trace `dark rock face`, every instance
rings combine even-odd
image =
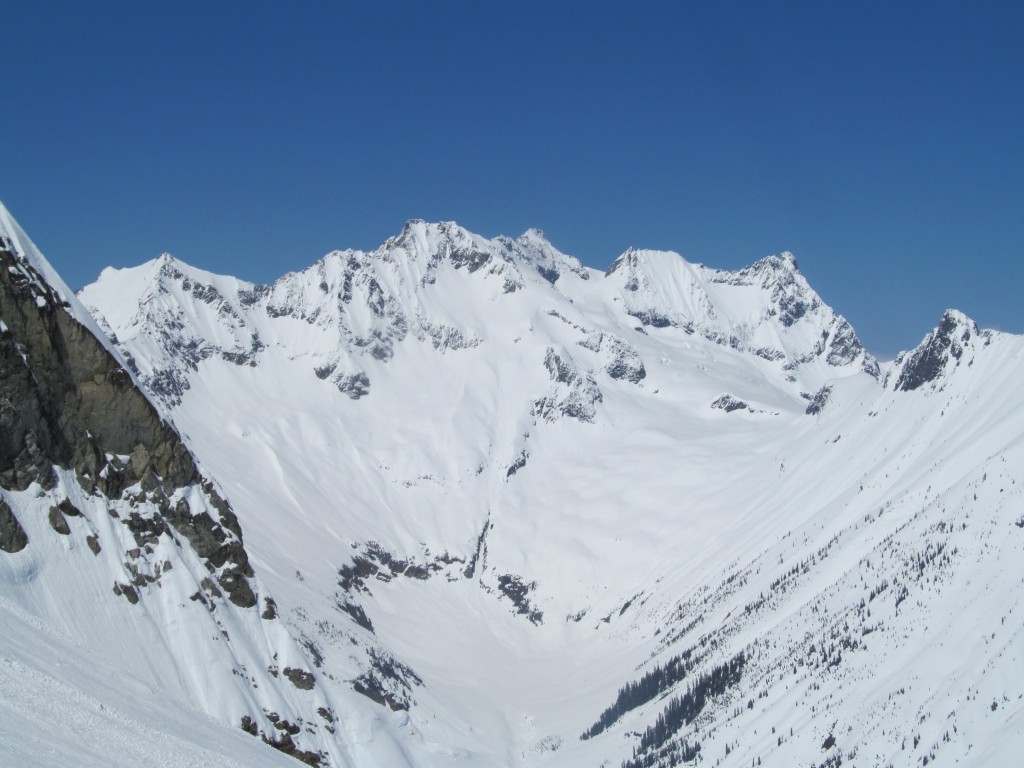
[[[482,340],[474,336],[467,336],[456,327],[443,324],[432,323],[425,319],[420,318],[418,324],[417,337],[423,340],[429,339],[434,349],[440,351],[456,350],[474,348],[480,344]]]
[[[936,382],[947,371],[957,367],[960,363],[967,345],[973,337],[981,337],[987,341],[986,335],[978,330],[978,326],[961,314],[953,311],[946,311],[938,325],[915,350],[900,356],[897,360],[897,364],[903,364],[894,387],[895,391],[913,391],[929,383]]]
[[[68,499],[63,499],[58,503],[57,507],[65,516],[76,517],[81,516],[81,511]]]
[[[60,298],[33,268],[16,257],[9,243],[0,241],[0,312],[7,329],[0,337],[0,486],[22,491],[35,480],[45,488],[53,487],[52,465],[73,466],[86,487],[93,486],[106,461],[105,454],[133,454],[141,445],[147,460],[127,468],[129,483],[137,482],[148,468],[176,488],[194,481],[197,474],[192,458],[171,427],[161,419],[150,402],[133,386],[131,377],[93,335],[66,311]]]
[[[403,559],[382,548],[378,543],[370,541],[364,544],[362,554],[354,556],[351,565],[343,565],[338,572],[338,586],[347,594],[362,592],[369,592],[365,583],[371,578],[383,582],[389,582],[393,579],[401,577],[425,580],[448,565],[464,562],[462,558],[455,557],[446,553],[435,556],[431,560],[418,563],[410,559]],[[351,616],[364,628],[373,631],[372,625],[361,608],[345,599],[341,599],[337,604],[338,608]]]
[[[763,287],[772,289],[771,298],[781,323],[785,327],[790,327],[810,312],[820,308],[820,302],[813,294],[806,292],[797,279],[799,271],[795,258],[790,255],[781,257],[777,256],[766,257],[748,269],[752,277],[756,276]]]
[[[568,384],[575,384],[579,376],[574,369],[559,356],[555,352],[552,348],[548,348],[544,363],[549,372],[551,379],[556,382]]]
[[[400,700],[390,691],[385,688],[376,677],[371,674],[365,674],[353,681],[353,690],[363,695],[382,706],[386,704],[392,711],[408,710],[408,704]]]
[[[347,614],[360,626],[372,633],[375,631],[371,621],[361,606],[350,601],[338,602],[338,608]]]
[[[804,412],[808,415],[815,415],[820,414],[829,401],[832,389],[831,386],[825,385],[819,390],[815,394],[806,408]]]
[[[411,694],[415,686],[423,686],[423,681],[413,669],[397,660],[385,651],[378,649],[370,649],[370,669],[352,682],[353,689],[381,705],[386,705],[393,711],[408,710],[412,702]]]
[[[519,576],[512,574],[506,574],[498,576],[498,589],[502,595],[508,598],[515,605],[517,613],[524,615],[535,625],[543,624],[543,613],[532,606],[529,600],[529,594],[537,587],[535,582],[525,583]]]
[[[665,328],[673,325],[670,318],[654,309],[631,311],[629,314],[639,320],[643,325],[658,328]]]
[[[549,283],[553,285],[556,282],[560,275],[557,269],[552,268],[541,265],[537,265],[537,272]]]
[[[347,375],[339,374],[333,380],[339,391],[346,395],[353,400],[357,400],[369,393],[370,381],[366,374],[362,372]]]
[[[474,249],[467,249],[463,250],[453,249],[449,255],[449,259],[455,268],[466,267],[469,273],[475,272],[486,264],[490,259],[490,254]]]
[[[749,405],[745,402],[736,398],[729,394],[723,394],[712,403],[711,408],[720,409],[728,413],[738,410],[749,410]]]
[[[0,550],[9,553],[15,553],[24,549],[28,543],[28,536],[5,499],[0,498]]]
[[[528,459],[528,454],[524,448],[519,454],[508,468],[506,474],[506,478],[510,478],[526,466]]]
[[[826,362],[830,365],[838,367],[852,363],[865,352],[853,329],[844,318],[839,317],[834,325],[827,349]],[[865,360],[864,370],[878,378],[878,365],[873,359]]]
[[[546,353],[544,364],[552,381],[558,384],[566,385],[566,390],[534,401],[533,414],[551,422],[562,416],[578,419],[583,422],[593,422],[596,414],[596,404],[603,401],[603,395],[589,371],[586,375],[581,374],[570,362],[565,360],[549,347]]]
[[[220,570],[218,581],[232,602],[241,607],[255,606],[257,600],[247,580],[254,575],[243,546],[237,518],[212,485],[201,477],[185,444],[133,382],[130,375],[100,341],[68,311],[68,305],[27,261],[16,254],[11,243],[0,237],[0,405],[0,487],[21,491],[37,481],[45,490],[55,486],[54,467],[73,469],[84,492],[122,499],[126,489],[139,484],[138,500],[155,504],[159,512],[133,512],[121,521],[130,529],[140,549],[156,543],[161,535],[172,535],[171,527],[187,539],[211,571]],[[172,507],[169,498],[176,489],[200,483],[210,505],[221,515],[218,523],[205,510],[194,516],[184,499]],[[50,509],[49,523],[58,534],[71,535],[67,518],[81,515],[80,511],[66,498]],[[0,537],[14,547],[24,534],[13,515],[5,516],[0,508]],[[114,590],[134,604],[140,599],[137,590],[128,584]],[[99,553],[98,539],[89,546]]]
[[[604,367],[605,372],[613,379],[624,380],[637,384],[645,378],[647,373],[639,354],[629,344],[614,336],[604,333],[592,335],[578,343],[583,347],[599,353],[606,354],[610,359]]]
[[[49,522],[54,531],[62,535],[67,536],[71,533],[70,528],[64,515],[59,508],[55,506],[51,506],[49,512]]]
[[[120,596],[124,596],[130,604],[135,605],[139,604],[139,594],[133,586],[126,584],[115,582],[113,589],[114,594]]]
[[[317,367],[313,370],[315,374],[319,379],[323,380],[327,379],[337,368],[337,363],[332,363],[327,365]]]
[[[276,602],[271,597],[264,597],[264,601],[265,609],[261,615],[261,618],[265,620],[274,620],[278,615]]]
[[[300,732],[301,728],[283,719],[275,712],[267,712],[267,717],[275,728],[283,733],[279,736],[274,734],[268,735],[260,730],[257,724],[250,715],[246,715],[241,718],[240,726],[243,731],[255,737],[260,736],[264,742],[278,750],[302,762],[312,766],[321,766],[326,760],[326,755],[320,752],[307,751],[299,749],[292,737]]]
[[[303,690],[312,690],[315,686],[315,678],[310,672],[299,669],[287,667],[282,671],[286,678],[297,688]]]
[[[262,734],[263,741],[274,748],[308,765],[316,767],[320,766],[326,758],[324,754],[307,750],[301,750],[294,741],[290,733],[286,732],[279,737],[267,736],[266,734]]]

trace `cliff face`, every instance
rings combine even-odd
[[[137,498],[156,503],[160,518],[145,527],[159,531],[170,522],[188,539],[198,554],[217,568],[229,565],[219,578],[231,601],[241,607],[255,606],[256,598],[246,579],[253,576],[236,516],[210,483],[200,476],[192,457],[175,430],[163,419],[110,351],[68,311],[69,306],[26,258],[19,258],[10,239],[0,236],[0,418],[0,488],[23,492],[34,482],[47,492],[56,485],[56,467],[73,469],[83,492],[117,500],[129,488],[138,485]],[[210,505],[220,514],[219,524],[209,513],[193,514],[187,503],[171,505],[170,499],[176,490],[200,483]],[[0,529],[12,531],[2,538],[17,542],[20,525],[13,513],[0,516]]]
[[[134,386],[130,375],[101,343],[67,311],[66,303],[29,262],[17,257],[10,239],[0,237],[0,378],[0,485],[11,490],[23,490],[35,481],[47,489],[53,486],[53,465],[73,467],[84,489],[91,491],[97,487],[107,496],[118,496],[122,489],[139,482],[154,488],[157,476],[172,487],[182,487],[197,480],[196,465],[175,431],[162,420],[149,400]]]
[[[924,388],[929,391],[942,387],[944,380],[964,363],[968,368],[973,366],[977,352],[992,343],[992,332],[980,330],[975,322],[959,311],[947,310],[936,327],[922,341],[914,350],[900,354],[895,363],[893,372],[896,376],[894,387],[896,391],[912,391]]]

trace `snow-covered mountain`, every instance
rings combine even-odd
[[[818,297],[787,253],[733,273],[687,263],[674,253],[629,250],[604,275],[557,251],[538,231],[487,240],[451,224],[414,221],[374,252],[337,251],[267,287],[200,271],[166,255],[134,269],[107,270],[78,297],[113,349],[193,453],[212,521],[229,502],[253,597],[273,600],[275,618],[205,593],[202,622],[238,616],[217,649],[246,645],[239,662],[210,656],[210,688],[245,691],[228,703],[180,685],[195,656],[156,660],[143,642],[128,677],[148,658],[146,684],[238,731],[244,710],[260,734],[284,733],[271,719],[303,718],[295,743],[324,764],[529,766],[722,764],[805,765],[1011,764],[1024,743],[1024,638],[1020,599],[1024,573],[1024,446],[1022,338],[984,330],[950,310],[919,347],[882,366],[865,351],[849,324]],[[178,626],[196,647],[208,642],[206,625],[177,618],[199,604],[169,606],[152,624],[154,636]],[[51,624],[61,612],[10,576],[19,612]],[[16,558],[34,557],[65,579],[86,565],[32,551],[46,518],[39,529]],[[296,691],[266,634],[268,625],[314,688]],[[54,285],[76,317],[85,312],[41,267],[39,283]],[[81,600],[114,611],[129,608],[99,592]],[[189,485],[163,490],[171,504]],[[165,513],[169,542],[179,523]]]

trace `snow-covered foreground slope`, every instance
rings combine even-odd
[[[263,287],[197,270],[166,255],[133,270],[107,270],[80,298],[221,488],[240,521],[252,566],[336,715],[337,759],[364,765],[669,765],[691,760],[727,765],[1008,765],[1024,745],[1024,642],[1019,597],[1024,579],[1023,339],[977,329],[968,318],[950,311],[921,346],[882,368],[863,350],[851,327],[820,300],[787,254],[732,273],[687,263],[674,253],[629,250],[605,274],[584,268],[532,231],[517,239],[484,239],[450,224],[412,222],[375,252],[334,252],[306,270]],[[280,676],[258,681],[276,691],[290,685]],[[230,631],[248,638],[259,624]]]
[[[166,688],[144,684],[110,658],[90,652],[79,636],[63,632],[8,601],[6,594],[16,588],[5,582],[5,594],[0,599],[0,763],[12,766],[81,766],[88,768],[215,766],[226,768],[294,767],[294,759],[272,750],[237,729],[230,729],[175,701],[168,701]]]

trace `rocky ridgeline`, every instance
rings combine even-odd
[[[917,348],[909,352],[901,353],[895,361],[894,372],[897,372],[894,387],[895,391],[913,391],[929,385],[937,386],[942,377],[962,364],[973,365],[973,347],[976,342],[986,347],[991,341],[991,332],[980,331],[977,325],[963,314],[954,310],[947,310],[934,330],[929,333]]]

